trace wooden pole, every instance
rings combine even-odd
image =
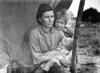
[[[80,24],[82,16],[84,6],[85,2],[85,0],[80,0],[79,9],[78,8],[78,13],[76,21],[75,29],[74,34],[74,39],[73,46],[72,57],[70,71],[72,73],[76,73],[76,52],[77,46],[77,42],[79,31]]]

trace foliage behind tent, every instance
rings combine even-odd
[[[83,12],[82,19],[82,21],[94,23],[100,22],[100,11],[99,13],[96,9],[92,8],[90,8],[86,10]]]

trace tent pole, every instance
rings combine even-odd
[[[77,42],[79,31],[80,24],[82,16],[84,6],[85,2],[85,0],[80,0],[79,8],[78,9],[78,13],[77,17],[76,22],[74,33],[74,39],[73,46],[72,57],[70,71],[72,73],[76,73],[76,55],[77,57],[76,52],[77,46]]]

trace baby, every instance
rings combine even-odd
[[[49,71],[50,67],[51,67],[55,64],[53,63],[58,63],[58,65],[63,65],[61,66],[68,67],[69,67],[70,62],[71,64],[72,50],[73,42],[73,38],[66,38],[62,40],[59,44],[53,51],[49,52],[48,52],[44,55],[48,55],[46,56],[53,58],[53,60],[49,61],[46,65],[44,69],[44,70]],[[58,59],[59,62],[57,62]],[[60,61],[60,64],[59,63]]]

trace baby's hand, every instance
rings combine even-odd
[[[70,65],[69,64],[66,60],[62,60],[61,62],[62,66],[66,67]]]

